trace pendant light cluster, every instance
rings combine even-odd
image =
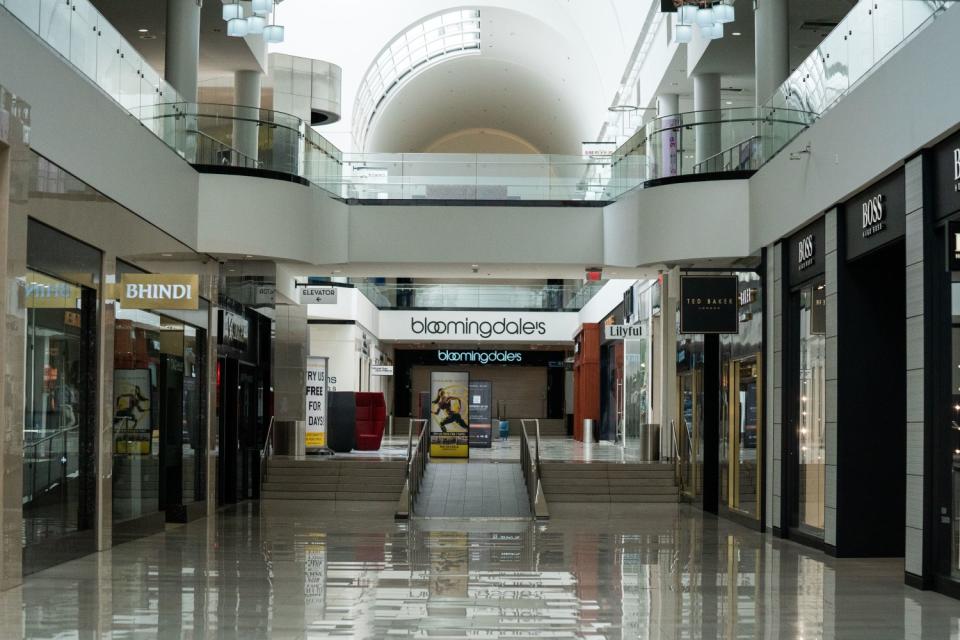
[[[688,43],[692,40],[694,24],[698,27],[703,38],[711,40],[722,38],[724,34],[723,24],[734,22],[735,18],[734,0],[674,0],[678,15],[674,38],[676,43]]]
[[[243,37],[247,35],[262,35],[265,42],[276,44],[284,41],[284,26],[275,24],[276,6],[280,0],[251,0],[251,15],[244,17],[244,6],[240,4],[239,0],[232,0],[223,5],[223,18],[227,23],[227,35],[234,37]],[[267,19],[273,16],[269,23]]]

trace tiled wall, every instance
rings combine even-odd
[[[825,307],[826,319],[825,406],[825,477],[824,500],[824,539],[827,545],[836,546],[837,468],[837,380],[838,360],[837,356],[838,334],[838,230],[839,216],[837,210],[833,209],[825,215]]]
[[[905,164],[906,204],[906,361],[907,365],[906,494],[905,571],[918,576],[922,575],[923,530],[924,388],[924,334],[923,315],[924,311],[923,244],[923,196],[922,159],[918,157]]]
[[[766,360],[769,364],[766,373],[766,396],[769,400],[768,405],[771,409],[766,416],[767,437],[766,462],[766,479],[767,523],[769,527],[780,527],[781,507],[782,441],[783,418],[782,414],[783,370],[782,246],[782,242],[769,248],[767,263],[767,282],[769,288],[766,297],[766,312],[769,319],[766,330],[766,341],[768,353]]]

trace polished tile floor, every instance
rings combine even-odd
[[[473,462],[450,461],[446,462],[433,460],[427,467],[415,508],[415,515],[425,517],[475,517],[530,518],[530,511],[526,486],[519,463],[484,464]]]
[[[795,544],[772,539],[679,505],[638,505],[628,510],[579,506],[544,523],[478,520],[418,520],[397,523],[390,517],[348,510],[308,513],[301,505],[260,511],[255,504],[246,504],[218,515],[38,573],[20,587],[0,594],[0,638],[492,638],[794,639],[829,638],[857,640],[960,638],[960,602],[935,594],[903,586],[900,560],[837,560]]]

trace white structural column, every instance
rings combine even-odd
[[[764,104],[789,76],[789,41],[788,0],[754,0],[755,10],[754,14],[755,28],[755,66],[756,100],[758,105]]]
[[[674,457],[674,442],[675,436],[673,428],[678,419],[676,389],[676,359],[677,348],[676,325],[676,310],[679,285],[679,269],[674,269],[663,275],[661,295],[661,310],[657,334],[658,344],[654,346],[659,362],[657,367],[660,379],[653,384],[659,384],[660,390],[657,400],[660,407],[661,441],[660,445],[661,457]]]
[[[234,75],[234,89],[237,120],[234,121],[233,138],[236,150],[254,162],[257,160],[258,146],[258,132],[259,110],[261,102],[261,75],[259,71],[247,70],[237,70]]]
[[[721,95],[720,88],[721,78],[719,74],[713,73],[693,75],[694,87],[694,106],[696,122],[701,123],[694,127],[695,141],[695,163],[699,164],[705,160],[721,152],[721,127],[719,123],[721,103]]]
[[[180,94],[185,102],[197,102],[197,84],[199,53],[199,40],[202,0],[167,0],[165,54],[165,78]]]
[[[680,122],[679,113],[679,94],[662,94],[657,97],[657,115],[660,120],[660,151],[656,159],[657,169],[652,177],[656,178],[667,177],[678,175],[679,160],[678,156],[679,150],[679,133],[677,129],[668,129],[672,126],[679,126]]]
[[[766,339],[767,351],[765,376],[767,393],[764,400],[768,408],[766,416],[767,428],[766,439],[766,473],[767,527],[781,527],[783,417],[782,412],[783,377],[783,293],[782,260],[783,242],[767,248],[767,276],[768,288],[765,305],[765,309],[768,316]]]

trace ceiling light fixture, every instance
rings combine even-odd
[[[688,43],[692,41],[693,31],[693,25],[698,26],[702,39],[713,40],[722,38],[724,34],[723,24],[735,22],[735,10],[733,4],[734,0],[673,0],[674,5],[677,9],[677,19],[674,31],[674,43]],[[741,32],[734,32],[738,37]]]
[[[280,0],[253,0],[251,7],[252,14],[244,19],[244,11],[238,0],[233,0],[233,2],[223,5],[223,18],[227,23],[227,34],[232,37],[244,37],[248,35],[262,35],[265,42],[272,44],[282,43],[284,39],[284,26],[276,24],[276,9]],[[269,24],[266,16],[272,16],[271,20]]]

